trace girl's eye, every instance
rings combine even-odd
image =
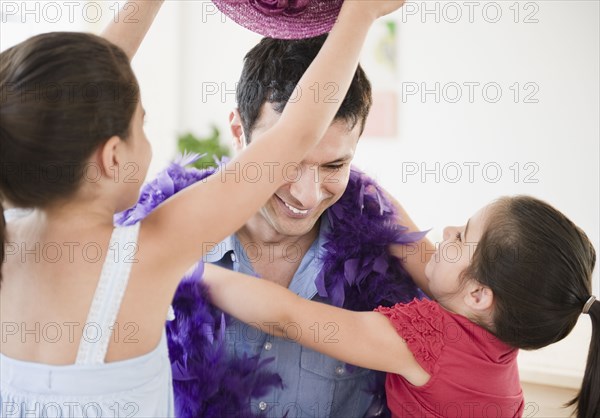
[[[459,230],[456,234],[456,239],[460,242],[462,242],[461,238],[461,234]]]

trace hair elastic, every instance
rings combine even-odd
[[[591,307],[596,300],[596,297],[592,295],[587,301],[583,307],[582,312],[584,314],[588,314]]]

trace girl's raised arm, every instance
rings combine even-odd
[[[410,244],[394,244],[390,245],[390,253],[400,259],[404,261],[404,267],[411,276],[414,282],[425,294],[431,298],[433,297],[429,289],[429,281],[425,274],[425,269],[428,262],[435,252],[436,248],[430,240],[424,237],[418,241]],[[419,231],[419,229],[399,202],[392,196],[388,193],[384,191],[388,199],[395,207],[398,217],[398,223],[403,226],[408,228],[409,233]]]
[[[132,60],[143,40],[154,20],[164,1],[165,0],[144,0],[140,1],[127,1],[119,11],[117,16],[106,28],[102,34],[104,38],[123,49],[131,61]]]

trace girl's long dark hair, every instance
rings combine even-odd
[[[95,150],[112,136],[128,139],[131,122],[139,99],[139,88],[126,54],[119,48],[101,37],[89,34],[68,32],[57,32],[35,36],[5,51],[0,54],[0,201],[19,207],[43,207],[72,196],[83,182],[85,166]],[[0,219],[0,238],[3,244],[0,259],[4,262],[6,234],[5,221],[3,215]]]

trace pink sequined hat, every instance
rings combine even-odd
[[[336,20],[344,0],[212,0],[219,10],[238,24],[252,31],[268,37],[283,39],[297,39],[313,37],[329,32],[332,28]]]

